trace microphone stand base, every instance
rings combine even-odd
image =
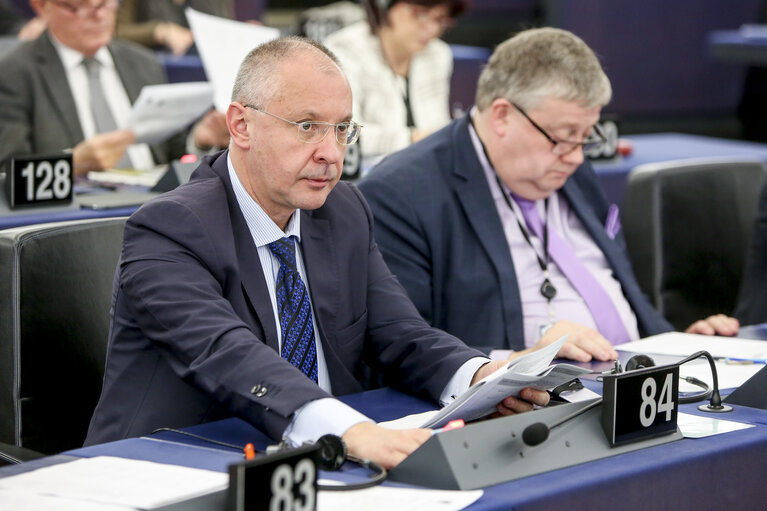
[[[722,405],[718,407],[713,407],[709,404],[697,406],[700,411],[712,413],[722,413],[731,412],[733,409],[733,407],[726,405]]]

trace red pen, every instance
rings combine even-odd
[[[246,444],[243,450],[244,454],[246,460],[251,460],[255,458],[255,449],[253,444],[251,443],[247,443],[249,444]]]
[[[460,428],[464,427],[465,423],[463,419],[456,419],[449,422],[443,427],[432,431],[432,434],[436,434],[442,432]]]

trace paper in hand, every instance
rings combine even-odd
[[[207,82],[187,82],[144,86],[139,96],[133,105],[127,128],[132,129],[136,136],[136,143],[156,144],[163,141],[175,134],[185,129],[204,114],[212,107],[213,95],[213,86]]]
[[[481,418],[494,412],[498,403],[508,396],[517,396],[522,389],[527,387],[543,390],[550,389],[592,371],[588,369],[568,364],[549,365],[567,339],[565,335],[555,342],[543,348],[514,359],[505,366],[473,385],[451,403],[425,423],[421,427],[438,428],[455,419],[462,419],[468,421]]]

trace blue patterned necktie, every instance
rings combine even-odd
[[[303,372],[316,383],[318,379],[317,356],[310,300],[307,290],[297,270],[293,237],[286,237],[271,243],[267,246],[280,263],[276,284],[276,295],[282,338],[281,356]]]

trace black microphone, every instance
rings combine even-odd
[[[586,406],[556,421],[549,425],[539,422],[528,425],[522,433],[522,439],[525,444],[531,447],[538,445],[545,441],[548,437],[551,430],[556,427],[580,415],[602,403],[602,398],[598,398]]]
[[[722,404],[722,402],[719,391],[717,371],[713,357],[706,351],[699,351],[687,357],[678,363],[680,366],[685,363],[703,356],[708,360],[711,369],[713,382],[713,386],[711,394],[709,405],[700,405],[698,409],[705,412],[720,413],[729,412],[733,410],[731,406]]]

